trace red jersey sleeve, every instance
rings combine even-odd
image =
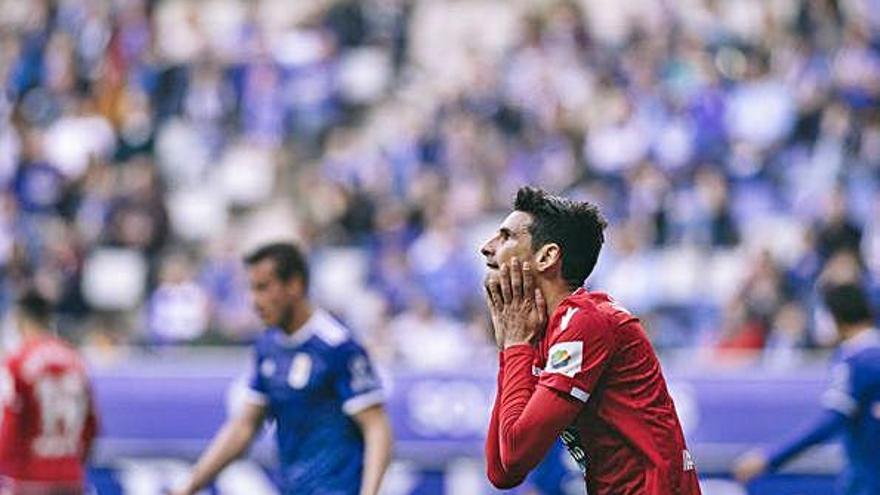
[[[600,313],[592,312],[578,306],[569,306],[555,325],[550,329],[551,333],[548,343],[547,362],[541,374],[538,384],[576,399],[585,403],[593,391],[615,349],[615,335],[612,324]]]
[[[572,422],[581,408],[581,404],[552,390],[536,386],[537,379],[531,372],[536,350],[528,345],[518,345],[506,349],[503,353],[499,376],[499,387],[490,425],[486,448],[488,478],[497,488],[511,488],[521,483],[526,476],[544,457],[561,431]]]
[[[492,484],[498,488],[503,489],[511,488],[522,482],[522,478],[512,476],[505,468],[501,460],[500,445],[499,419],[501,404],[500,396],[502,388],[502,380],[504,373],[504,354],[499,352],[499,371],[497,380],[496,389],[498,396],[493,406],[485,447],[487,475]]]

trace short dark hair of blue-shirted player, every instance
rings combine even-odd
[[[837,285],[829,285],[823,289],[823,299],[828,310],[835,321],[839,324],[854,324],[873,321],[873,316],[870,305],[864,291],[857,285],[850,283]]]
[[[281,281],[288,281],[295,277],[301,277],[304,288],[308,288],[309,280],[309,273],[307,264],[304,256],[300,250],[294,244],[282,242],[278,242],[265,245],[257,249],[243,258],[246,265],[251,266],[268,259],[273,261],[275,274]]]

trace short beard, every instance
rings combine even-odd
[[[283,310],[279,319],[278,326],[283,330],[287,330],[289,325],[291,324],[294,318],[294,310],[292,305],[289,305]]]

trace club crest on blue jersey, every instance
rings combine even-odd
[[[301,389],[308,383],[312,367],[312,361],[310,356],[305,353],[298,353],[292,359],[288,376],[288,384],[295,389]]]

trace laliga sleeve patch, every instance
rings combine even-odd
[[[350,385],[351,391],[356,394],[375,388],[379,388],[379,382],[375,375],[367,358],[363,356],[355,356],[349,363],[349,370],[351,378]]]
[[[859,407],[859,403],[853,396],[851,389],[850,369],[848,364],[842,363],[837,365],[832,369],[831,376],[831,383],[829,388],[823,395],[821,399],[822,405],[827,408],[837,411],[846,416],[853,417],[858,411]]]
[[[578,341],[574,342],[563,342],[553,345],[549,350],[547,363],[544,371],[548,373],[555,373],[564,375],[569,377],[573,377],[582,369],[583,355],[583,342]]]

